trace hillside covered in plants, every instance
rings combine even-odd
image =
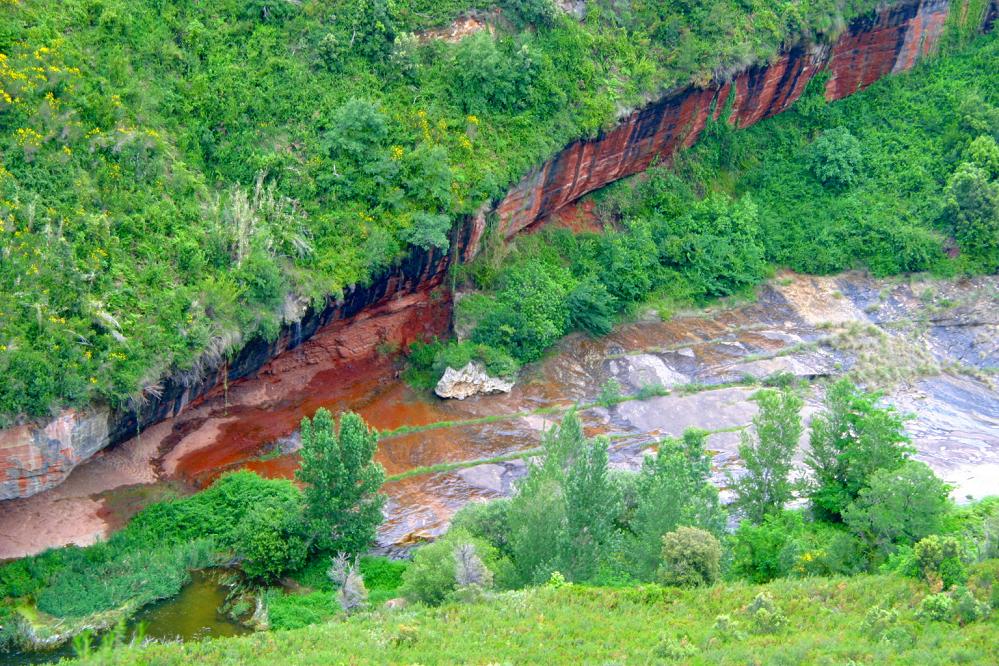
[[[625,112],[677,85],[700,81],[773,57],[788,41],[829,39],[843,29],[846,20],[876,7],[874,0],[801,2],[587,3],[583,21],[545,0],[499,2],[288,2],[284,0],[161,2],[7,0],[0,4],[0,248],[0,411],[3,421],[49,415],[56,407],[102,401],[117,405],[157,394],[157,381],[170,370],[197,370],[200,361],[216,362],[256,334],[273,337],[298,298],[311,303],[370,279],[413,245],[446,248],[450,227],[572,139],[593,134]],[[473,10],[489,27],[454,44],[425,33]]]
[[[862,92],[829,104],[824,98],[825,76],[812,80],[801,99],[785,112],[745,129],[734,129],[722,109],[718,120],[710,121],[697,144],[668,163],[598,191],[557,223],[507,242],[490,244],[479,259],[457,271],[468,294],[456,305],[456,322],[469,340],[461,344],[416,346],[411,375],[417,383],[432,384],[448,364],[456,368],[476,356],[497,374],[510,374],[520,364],[535,361],[562,336],[575,329],[602,336],[619,320],[652,303],[666,319],[677,309],[735,295],[746,295],[778,268],[820,275],[861,268],[879,277],[926,271],[941,276],[992,274],[999,270],[999,73],[999,40],[987,35],[969,46],[918,66],[913,72],[883,79]]]
[[[388,663],[995,664],[999,658],[999,384],[999,36],[986,30],[999,11],[996,0],[784,0],[641,1],[461,0],[0,0],[0,484],[0,613],[0,661],[80,660],[84,663]],[[476,372],[461,400],[438,400],[442,373]],[[515,232],[505,227],[510,199],[527,211]],[[228,373],[245,352],[257,362]],[[633,152],[631,164],[600,164]],[[568,182],[573,196],[551,205]]]

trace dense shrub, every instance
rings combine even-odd
[[[233,547],[242,558],[241,567],[249,578],[271,582],[289,571],[299,568],[304,561],[308,550],[300,519],[302,504],[300,497],[296,497],[292,502],[256,505],[239,524],[233,537]]]
[[[929,594],[921,601],[916,615],[921,618],[933,621],[947,621],[952,618],[954,605],[952,597],[945,593]]]
[[[707,531],[697,528],[681,526],[677,530],[670,532],[663,536],[662,562],[658,572],[658,578],[664,585],[688,586],[711,585],[720,577],[721,546],[716,537]]]
[[[939,479],[924,462],[910,461],[896,469],[880,469],[873,473],[868,481],[868,486],[860,490],[858,497],[843,511],[843,520],[852,531],[865,540],[876,550],[883,554],[890,553],[898,544],[911,544],[939,530],[943,519],[950,507],[949,487]]]
[[[962,548],[959,540],[951,536],[930,535],[916,543],[913,549],[913,555],[919,571],[926,580],[932,584],[940,584],[946,589],[963,582],[967,579],[967,571],[962,556]]]
[[[604,335],[610,332],[614,324],[616,309],[616,298],[611,295],[604,284],[591,278],[579,283],[568,295],[568,305],[570,324],[572,328],[583,330],[597,336]]]
[[[804,530],[803,516],[798,512],[787,511],[776,515],[767,515],[760,524],[755,524],[750,521],[741,521],[732,541],[732,559],[731,571],[736,576],[759,584],[790,574],[803,548],[800,538]]]
[[[846,127],[835,127],[822,132],[811,147],[811,167],[817,179],[823,184],[838,188],[846,188],[854,184],[859,177],[863,160],[861,144]]]
[[[990,178],[991,155],[984,155],[979,158],[989,166],[984,167],[968,162],[960,164],[948,181],[946,215],[961,247],[973,256],[982,260],[986,270],[994,270],[999,264],[999,197],[999,182]]]
[[[758,224],[758,207],[748,196],[734,201],[724,195],[711,195],[691,205],[686,214],[672,220],[656,223],[656,235],[660,256],[665,265],[675,269],[683,275],[692,293],[700,297],[713,297],[724,296],[760,282],[767,272]]]
[[[472,335],[473,341],[504,350],[519,361],[528,362],[537,360],[545,350],[567,332],[569,323],[569,311],[567,302],[569,277],[565,270],[552,265],[531,262],[515,266],[504,277],[504,282],[496,297],[496,308],[481,320]]]
[[[430,605],[438,605],[453,595],[461,585],[458,578],[460,572],[458,567],[459,559],[455,556],[459,548],[469,545],[473,546],[477,558],[489,571],[489,575],[495,577],[497,570],[505,566],[492,546],[461,531],[451,530],[444,538],[415,550],[412,562],[407,568],[402,577],[401,594],[410,600]]]

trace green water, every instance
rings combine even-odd
[[[192,572],[192,581],[175,597],[151,605],[136,615],[128,624],[128,637],[134,636],[140,624],[144,625],[146,638],[160,640],[198,640],[211,637],[230,636],[248,633],[250,630],[230,620],[219,611],[226,597],[226,588],[219,583],[214,572]],[[57,661],[62,658],[75,656],[70,642],[53,650],[42,652],[30,652],[0,653],[0,664],[19,665],[48,663]],[[99,645],[99,638],[94,642]]]

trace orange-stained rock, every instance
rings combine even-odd
[[[631,114],[620,124],[595,138],[576,141],[526,176],[496,207],[502,232],[509,237],[555,213],[578,198],[623,177],[643,171],[655,160],[668,160],[680,149],[694,144],[710,115],[716,118],[730,105],[729,121],[741,129],[783,111],[801,96],[811,78],[826,68],[830,73],[825,96],[832,101],[851,94],[888,74],[909,69],[922,56],[936,49],[948,14],[948,0],[908,0],[852,23],[833,45],[795,45],[769,65],[751,67],[728,81],[703,89],[692,86],[669,94],[660,100]],[[999,4],[994,2],[987,14],[984,29],[992,26]]]
[[[298,320],[285,326],[277,340],[250,339],[230,363],[223,366],[209,363],[199,372],[176,373],[162,380],[162,394],[151,398],[141,411],[97,409],[82,412],[66,411],[49,423],[23,425],[0,431],[0,499],[28,496],[61,482],[74,466],[106,446],[122,442],[149,426],[182,412],[191,402],[205,399],[247,377],[287,372],[304,363],[334,367],[372,358],[382,350],[399,348],[415,340],[448,331],[451,296],[443,282],[453,258],[469,261],[476,255],[487,225],[485,208],[469,218],[454,235],[455,253],[417,251],[367,286],[356,286],[318,308],[306,309]],[[496,206],[501,232],[509,237],[541,221],[585,195],[616,180],[645,170],[655,160],[669,160],[679,149],[694,144],[710,116],[717,118],[727,109],[729,121],[741,129],[783,111],[798,98],[814,75],[825,68],[831,73],[824,92],[830,101],[849,95],[888,74],[906,70],[937,47],[949,11],[948,0],[902,0],[881,11],[853,21],[833,45],[795,45],[769,65],[752,67],[727,81],[703,89],[692,87],[673,92],[628,116],[621,124],[595,138],[576,141],[529,174]],[[999,15],[999,0],[993,0],[984,16],[983,30],[990,30]]]

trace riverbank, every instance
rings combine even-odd
[[[2,557],[16,557],[60,545],[96,540],[161,490],[199,488],[226,469],[245,467],[267,476],[291,478],[297,465],[294,434],[300,419],[320,407],[357,411],[378,429],[398,432],[380,441],[378,459],[397,480],[388,483],[387,519],[379,534],[379,548],[389,552],[441,533],[456,509],[469,500],[507,495],[525,468],[524,458],[561,408],[575,403],[596,404],[606,381],[615,379],[628,401],[609,407],[593,406],[581,414],[589,430],[613,436],[612,461],[618,466],[635,467],[649,442],[661,435],[679,435],[686,426],[715,431],[709,438],[719,483],[727,468],[737,464],[738,429],[748,424],[755,412],[752,386],[782,372],[814,382],[805,415],[821,398],[822,379],[849,373],[889,391],[888,400],[917,416],[909,425],[919,457],[955,487],[955,498],[998,493],[993,474],[999,467],[999,398],[993,377],[999,362],[999,323],[994,305],[999,280],[990,277],[959,281],[918,278],[876,280],[857,273],[821,279],[787,274],[762,287],[756,301],[679,315],[666,322],[646,318],[620,327],[604,339],[570,335],[541,363],[527,371],[510,394],[446,402],[415,393],[398,378],[394,359],[384,355],[368,365],[325,371],[322,363],[301,364],[299,372],[266,375],[234,385],[227,396],[203,404],[78,468],[60,489],[8,503],[0,517]],[[640,395],[643,386],[661,386],[669,395]],[[308,343],[292,354],[311,356]]]
[[[130,648],[79,662],[93,664],[287,664],[291,666],[337,663],[571,663],[655,663],[672,660],[695,664],[791,663],[994,664],[999,657],[994,636],[999,627],[998,618],[961,626],[916,619],[916,609],[928,590],[925,584],[895,576],[859,576],[848,578],[818,578],[777,581],[767,585],[722,584],[709,588],[682,589],[653,586],[620,589],[579,586],[545,587],[488,595],[472,603],[452,602],[437,608],[422,607],[366,612],[313,627],[244,638]],[[771,630],[755,628],[746,609],[760,593],[768,595],[787,624]],[[867,618],[872,608],[888,609],[887,626],[871,625]]]

